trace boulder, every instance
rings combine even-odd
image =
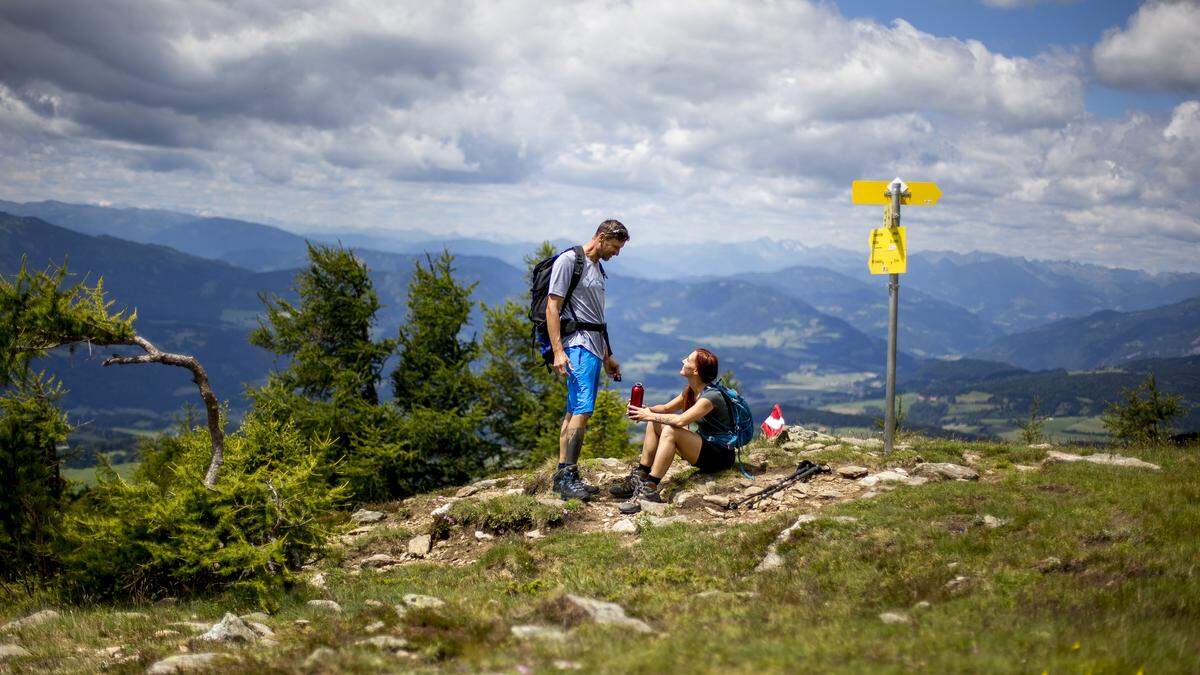
[[[638,528],[636,524],[632,519],[626,518],[622,518],[611,525],[609,529],[613,532],[621,534],[635,534],[638,532]]]
[[[428,534],[424,534],[416,536],[409,540],[407,547],[408,553],[416,557],[424,557],[432,550],[432,537]]]
[[[1099,453],[1088,455],[1078,455],[1057,451],[1048,451],[1043,463],[1048,464],[1064,462],[1065,463],[1083,461],[1098,464],[1122,467],[1137,468],[1143,468],[1153,470],[1160,470],[1161,466],[1135,458],[1107,453]]]
[[[791,440],[784,443],[779,447],[783,450],[790,452],[798,452],[803,450],[805,446],[805,442],[801,440]]]
[[[539,529],[535,529],[525,533],[525,537],[536,540],[544,538],[545,536]]]
[[[805,451],[816,451],[824,449],[827,446],[823,443],[819,442],[812,442],[803,447]]]
[[[30,655],[30,653],[19,645],[11,644],[0,644],[0,664],[10,659],[26,657]]]
[[[689,490],[680,490],[672,499],[672,503],[676,505],[682,505],[690,498],[697,495],[696,492]]]
[[[899,612],[885,612],[878,615],[881,621],[886,624],[907,624],[911,622],[908,616]]]
[[[653,632],[652,628],[642,620],[628,616],[623,608],[618,604],[566,593],[560,601],[567,605],[569,609],[587,616],[592,621],[596,623],[615,625],[642,633],[648,633]]]
[[[937,463],[927,462],[918,464],[913,470],[912,475],[933,480],[979,480],[979,473],[974,468],[951,463]]]
[[[331,611],[337,613],[339,613],[343,610],[337,602],[330,600],[317,599],[306,602],[307,606],[317,609]]]
[[[869,473],[869,469],[859,466],[850,465],[846,466],[837,467],[836,472],[840,477],[851,480],[858,479],[868,475]]]
[[[553,626],[531,625],[513,625],[510,630],[513,636],[519,639],[548,640],[559,642],[565,641],[567,637],[567,633],[561,628]]]
[[[398,616],[404,617],[411,609],[435,609],[445,606],[445,602],[439,598],[432,596],[417,594],[406,594],[402,599],[401,604],[397,604],[394,608]]]
[[[351,514],[350,519],[355,523],[359,525],[378,523],[386,518],[386,514],[382,512],[361,509]]]
[[[61,615],[56,610],[50,609],[46,609],[35,613],[20,619],[14,620],[0,627],[0,633],[6,633],[43,624],[58,619]]]
[[[984,526],[990,529],[994,529],[1000,527],[1009,521],[996,517],[989,514],[982,517],[981,521]]]
[[[370,556],[359,563],[361,569],[379,569],[393,566],[399,564],[400,561],[390,555],[381,553]]]
[[[217,642],[231,644],[248,644],[258,642],[261,636],[246,624],[241,618],[231,613],[226,613],[219,623],[214,625],[205,633],[195,638],[199,641]]]
[[[843,496],[841,492],[832,488],[824,488],[817,492],[817,497],[824,499],[838,499]]]
[[[702,499],[706,502],[722,508],[727,508],[730,502],[728,495],[705,495]]]
[[[670,507],[667,503],[644,500],[639,500],[639,504],[643,513],[647,513],[658,516],[662,516],[666,514]]]
[[[176,673],[184,673],[214,668],[219,661],[231,658],[229,654],[219,653],[197,653],[193,654],[184,654],[168,657],[152,664],[146,671],[147,675],[168,675]]]
[[[477,529],[474,533],[474,538],[478,541],[488,541],[494,539],[493,535]]]

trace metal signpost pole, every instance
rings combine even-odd
[[[893,272],[889,277],[889,313],[887,361],[886,400],[884,434],[884,456],[889,455],[893,449],[896,422],[895,409],[895,390],[898,312],[899,274]],[[903,185],[898,179],[890,186],[891,208],[891,221],[890,226],[894,229],[900,227],[900,213]]]

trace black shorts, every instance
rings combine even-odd
[[[735,457],[735,451],[731,448],[702,438],[702,445],[695,466],[702,472],[716,472],[728,469],[734,465]]]

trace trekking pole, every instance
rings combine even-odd
[[[736,510],[743,506],[751,508],[759,502],[797,482],[807,482],[811,477],[820,473],[828,473],[830,470],[828,466],[815,464],[808,460],[803,460],[794,472],[761,492],[731,503],[727,506],[727,510]]]

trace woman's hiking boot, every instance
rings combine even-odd
[[[585,500],[600,490],[584,482],[580,476],[577,466],[571,465],[558,470],[553,475],[553,491],[565,500],[574,499]]]
[[[658,490],[658,485],[650,482],[649,480],[639,480],[637,488],[633,495],[626,501],[619,504],[619,510],[622,514],[629,515],[635,514],[641,511],[641,501],[646,501],[660,503],[664,503],[664,500]]]
[[[633,468],[630,473],[618,481],[609,486],[609,493],[614,497],[623,499],[627,499],[633,496],[641,482],[645,481],[648,476],[648,472],[639,465]]]

